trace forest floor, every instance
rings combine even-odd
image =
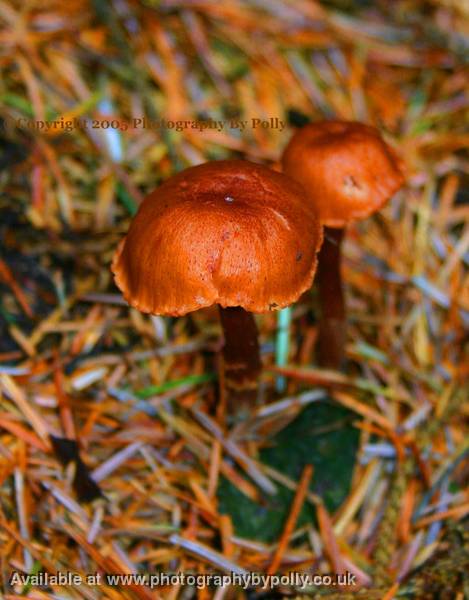
[[[467,65],[469,21],[466,4],[448,1],[346,2],[137,0],[30,3],[0,1],[1,68],[0,239],[0,562],[4,598],[200,598],[270,598],[303,594],[316,598],[464,598],[468,593],[469,549],[467,332],[469,324],[468,89]],[[337,373],[316,368],[317,306],[314,289],[294,305],[288,365],[275,367],[276,312],[258,316],[264,366],[258,403],[240,423],[228,415],[219,388],[221,334],[215,307],[177,319],[146,316],[127,306],[113,282],[109,266],[114,251],[144,195],[181,168],[213,159],[244,158],[276,167],[295,125],[326,118],[357,120],[376,125],[406,164],[406,184],[379,215],[350,227],[345,237],[343,270],[349,319],[346,372]],[[356,586],[277,585],[275,589],[182,585],[115,585],[107,576],[118,573],[178,573],[257,573],[354,574]],[[82,585],[41,585],[12,578],[12,574],[76,574]],[[167,124],[183,120],[223,122],[203,129]],[[285,393],[275,392],[278,375],[286,377]]]

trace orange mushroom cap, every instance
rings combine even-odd
[[[365,218],[379,209],[402,185],[404,181],[402,162],[391,147],[384,142],[377,129],[371,126],[356,122],[336,121],[326,121],[307,125],[296,132],[285,149],[282,159],[283,171],[288,175],[303,185],[323,224],[329,227],[344,227],[349,221]]]
[[[316,254],[322,242],[322,227],[301,186],[284,175],[257,164],[244,161],[214,161],[198,166],[189,168],[170,178],[145,199],[113,258],[112,267],[116,283],[129,304],[143,312],[176,316],[218,303],[221,307],[238,306],[252,312],[263,312],[291,304],[311,285],[316,266]]]

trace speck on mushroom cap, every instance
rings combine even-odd
[[[240,306],[252,312],[263,312],[291,304],[311,285],[316,266],[316,255],[322,240],[322,229],[313,208],[307,200],[302,187],[284,175],[262,166],[245,161],[213,161],[183,171],[169,179],[145,199],[114,256],[112,267],[116,283],[129,304],[143,312],[177,316],[217,303],[224,307]]]
[[[283,171],[291,177],[303,185],[323,224],[330,227],[342,227],[352,220],[365,218],[379,209],[403,185],[402,163],[390,146],[384,142],[376,128],[357,122],[335,121],[324,121],[307,125],[296,132],[287,146],[282,157]]]

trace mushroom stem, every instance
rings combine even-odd
[[[317,277],[319,296],[320,314],[318,340],[318,363],[323,367],[335,369],[340,368],[343,362],[343,352],[346,336],[346,327],[344,298],[341,274],[341,244],[344,232],[343,228],[334,228],[324,227],[324,241],[318,256],[318,266]]]
[[[260,356],[257,327],[253,315],[249,312],[240,307],[230,307],[224,308],[219,306],[221,323],[223,328],[225,341],[223,353],[225,368],[225,382],[228,393],[229,402],[254,399],[257,388],[258,378],[262,366]]]

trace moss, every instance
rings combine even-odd
[[[336,510],[348,493],[358,444],[358,432],[351,424],[351,412],[329,402],[321,402],[310,405],[297,418],[278,434],[271,438],[271,446],[260,451],[260,460],[296,481],[300,478],[304,465],[309,462],[315,467],[310,489],[323,498],[329,510]],[[279,484],[277,495],[270,497],[264,496],[262,505],[255,503],[249,499],[226,479],[222,478],[218,491],[219,507],[220,513],[230,514],[237,535],[266,542],[270,542],[278,538],[290,508],[294,493]],[[304,524],[315,519],[314,508],[309,502],[303,506],[298,523]]]

